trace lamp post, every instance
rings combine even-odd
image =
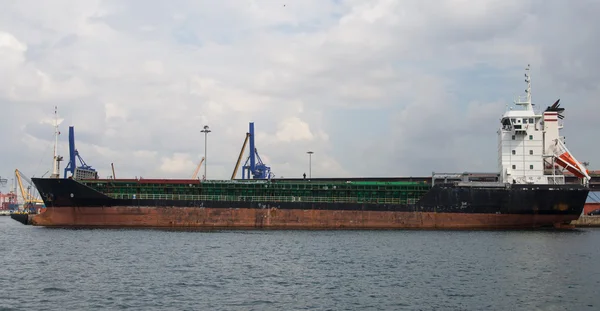
[[[312,177],[311,170],[312,165],[311,161],[312,155],[314,152],[312,151],[308,151],[307,153],[309,156],[309,179],[313,178]]]
[[[205,134],[205,145],[204,166],[205,164],[204,173],[204,179],[207,179],[207,140],[207,134],[211,132],[208,125],[205,125],[202,131],[201,129],[201,132]]]

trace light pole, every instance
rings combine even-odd
[[[312,165],[311,161],[312,155],[314,152],[312,151],[308,151],[307,153],[309,156],[309,179],[313,178],[312,177],[311,170]]]
[[[204,179],[207,179],[207,140],[207,134],[211,132],[208,125],[205,125],[203,129],[204,130],[200,130],[205,134],[205,147],[204,166],[205,164],[204,173]]]

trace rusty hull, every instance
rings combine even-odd
[[[424,212],[392,212],[375,211],[278,209],[274,208],[259,209],[249,208],[221,208],[141,207],[112,206],[114,207],[65,207],[49,208],[43,213],[33,216],[30,220],[31,225],[51,227],[102,227],[175,228],[224,229],[426,229],[509,229],[549,227],[563,227],[573,220],[577,219],[579,215],[549,215],[446,213]]]

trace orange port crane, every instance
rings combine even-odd
[[[192,176],[192,179],[196,179],[203,162],[205,158],[203,156],[196,168]]]
[[[43,200],[35,198],[30,192],[29,189],[33,188],[34,186],[32,182],[27,177],[23,176],[19,170],[15,168],[15,174],[17,182],[21,192],[22,197],[24,201],[24,205],[35,204],[43,204]],[[23,185],[22,179],[26,179],[25,180],[29,185],[27,191],[26,189]]]

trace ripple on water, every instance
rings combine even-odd
[[[186,232],[151,230],[71,230],[36,228],[0,219],[0,238],[4,270],[0,277],[0,287],[8,290],[0,294],[0,309],[64,310],[101,309],[172,310],[395,310],[593,310],[600,302],[596,293],[600,283],[600,274],[596,260],[600,255],[600,230],[584,230],[578,234],[534,231],[508,232],[362,231],[256,231]]]

